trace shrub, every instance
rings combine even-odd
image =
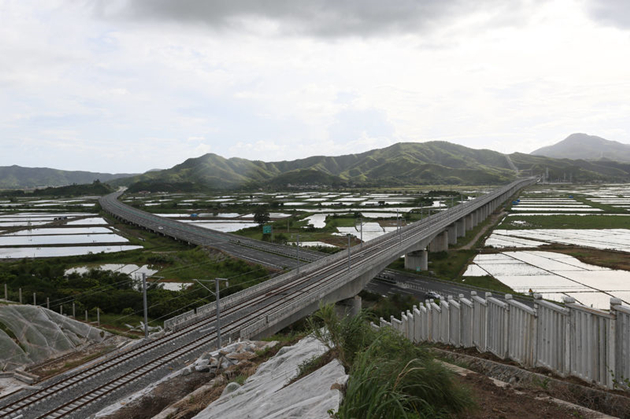
[[[445,418],[473,407],[473,401],[467,390],[457,385],[453,378],[453,373],[441,364],[437,363],[424,347],[419,347],[391,328],[381,328],[374,330],[366,321],[367,317],[365,313],[355,317],[347,317],[341,320],[336,316],[334,306],[329,305],[320,307],[310,320],[313,332],[327,347],[336,353],[339,359],[349,371],[350,377],[343,402],[335,416],[340,419],[363,418],[397,419],[402,418]]]

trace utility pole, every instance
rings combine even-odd
[[[350,271],[351,267],[351,258],[350,260],[351,255],[350,250],[350,246],[351,234],[347,234],[348,240],[348,272]]]
[[[217,350],[221,350],[221,343],[220,320],[220,304],[219,281],[226,281],[226,286],[230,286],[229,285],[228,279],[222,278],[215,278],[215,292],[213,292],[208,288],[204,285],[197,279],[192,279],[200,285],[211,293],[215,295],[216,300],[216,320],[217,342]]]
[[[362,250],[363,240],[363,230],[362,232],[363,225],[362,216],[360,219],[361,224],[360,227],[360,247]]]
[[[142,272],[143,297],[144,322],[144,329],[145,339],[148,338],[148,316],[147,299],[146,272]]]
[[[220,350],[222,346],[221,343],[220,317],[220,307],[219,286],[219,282],[220,278],[215,278],[215,286],[216,294],[215,292],[216,300],[216,320],[217,342],[217,350]],[[222,279],[226,281],[228,280],[226,279]]]
[[[296,248],[297,256],[297,273],[299,276],[300,270],[300,263],[299,250],[300,246],[299,233],[297,235],[297,250]]]

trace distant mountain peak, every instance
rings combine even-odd
[[[546,157],[571,159],[598,160],[603,159],[624,162],[630,162],[630,145],[605,139],[601,137],[582,133],[574,133],[556,144],[538,149],[530,153],[531,155],[546,156]]]

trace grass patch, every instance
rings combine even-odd
[[[429,270],[433,272],[438,278],[449,280],[460,278],[465,268],[477,254],[477,250],[453,250],[429,253]]]
[[[235,382],[241,386],[243,385],[248,377],[247,375],[241,374],[233,378],[230,382]]]
[[[428,256],[429,272],[422,272],[423,275],[427,275],[450,281],[460,278],[463,273],[465,268],[479,252],[471,249],[469,250],[453,250],[437,252],[430,252]],[[388,268],[403,271],[409,271],[404,268],[404,260],[398,259],[388,266]]]
[[[493,291],[501,293],[509,293],[514,295],[515,291],[492,276],[486,275],[487,276],[475,277],[463,277],[461,281],[467,285],[481,288],[485,289],[489,291]]]
[[[543,249],[559,253],[567,254],[574,257],[582,262],[597,266],[606,267],[612,269],[630,271],[630,260],[627,253],[617,251],[581,248],[578,249],[567,246],[559,246],[555,245],[547,247]]]

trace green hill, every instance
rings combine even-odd
[[[130,185],[130,191],[183,191],[187,192],[226,189],[248,189],[264,187],[282,188],[287,187],[315,186],[340,187],[346,186],[367,187],[442,184],[461,185],[504,184],[517,177],[512,164],[527,174],[542,175],[548,169],[552,180],[565,178],[584,182],[605,180],[618,181],[630,179],[630,165],[611,161],[594,161],[559,159],[516,153],[509,156],[490,150],[477,150],[446,142],[436,141],[423,143],[399,143],[383,149],[377,149],[362,153],[339,156],[315,156],[291,161],[265,162],[234,158],[227,159],[215,154],[209,154],[188,160],[167,170],[150,172],[134,177],[116,180],[110,183],[116,185]]]
[[[0,189],[23,189],[64,186],[76,184],[86,184],[91,183],[97,180],[104,182],[119,178],[134,176],[131,174],[116,174],[100,173],[81,171],[69,171],[46,168],[31,168],[14,165],[8,166],[0,167]]]
[[[625,163],[607,160],[590,161],[584,160],[558,159],[528,154],[518,153],[510,154],[510,157],[519,170],[528,172],[526,174],[541,175],[548,172],[550,181],[563,180],[571,180],[574,182],[586,182],[603,181],[626,182],[630,180],[630,163]]]
[[[367,152],[333,157],[327,156],[317,156],[291,161],[270,162],[254,161],[238,158],[226,159],[215,154],[209,154],[188,160],[167,170],[151,172],[130,178],[109,182],[116,185],[131,185],[131,190],[175,190],[190,191],[203,189],[232,189],[270,186],[279,187],[310,185],[343,186],[396,186],[414,184],[495,184],[504,183],[514,178],[515,174],[510,167],[505,155],[489,150],[475,150],[446,142],[430,142],[426,143],[399,143],[386,148],[373,150]]]

